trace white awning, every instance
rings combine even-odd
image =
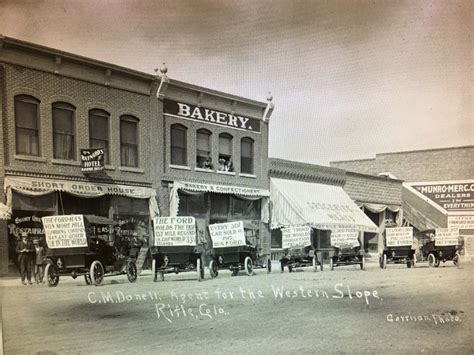
[[[378,228],[357,206],[341,187],[320,184],[289,180],[271,178],[270,199],[272,204],[271,213],[271,228],[274,229],[282,227],[307,225],[313,228],[328,230],[332,230],[336,228],[354,228],[360,231],[371,232],[377,232]]]

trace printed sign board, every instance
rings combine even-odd
[[[474,215],[467,215],[463,216],[448,216],[448,228],[467,229],[474,229]]]
[[[310,227],[304,226],[300,227],[295,227],[283,228],[281,229],[282,235],[282,248],[303,247],[311,245],[311,231]]]
[[[459,211],[465,212],[466,211],[474,211],[474,180],[468,180],[464,181],[442,182],[419,183],[409,184],[420,193],[427,197],[448,212]]]
[[[438,246],[459,245],[459,229],[455,228],[440,228],[435,230],[435,245]]]
[[[64,215],[60,216],[56,216],[42,217],[43,225],[47,244],[50,249],[60,248],[83,247],[87,247],[87,240],[84,223],[83,215]]]
[[[178,216],[180,217],[159,217],[154,219],[154,246],[196,246],[196,226],[194,217]]]
[[[396,227],[394,228],[386,228],[386,244],[388,247],[405,246],[411,246],[413,243],[413,227]]]
[[[334,247],[346,246],[355,247],[360,246],[360,243],[358,239],[359,232],[352,228],[336,228],[331,231],[330,240],[331,238],[331,245]]]
[[[209,225],[209,230],[212,242],[214,248],[239,246],[246,245],[246,241],[244,232],[243,223],[241,220],[236,222],[225,223],[215,224]]]
[[[99,171],[104,170],[104,148],[91,148],[89,149],[81,149],[81,171],[85,173],[90,173]]]

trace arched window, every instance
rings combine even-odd
[[[211,149],[211,131],[204,129],[198,129],[196,135],[196,139],[197,143],[196,147],[196,165],[198,168],[211,169],[213,168],[212,164]]]
[[[124,115],[120,117],[120,146],[121,166],[132,167],[138,167],[139,158],[138,153],[138,124],[139,120],[132,116],[128,115]]]
[[[219,162],[218,169],[220,171],[228,171],[232,172],[234,171],[232,159],[232,154],[233,150],[232,147],[233,137],[229,134],[223,133],[219,135],[219,159],[218,164]]]
[[[38,156],[40,155],[40,149],[39,134],[40,124],[39,107],[40,101],[32,96],[23,95],[19,95],[14,97],[15,123],[16,153],[20,154]]]
[[[74,160],[76,155],[75,136],[75,107],[67,103],[61,102],[56,102],[52,104],[53,141],[53,157],[57,159]]]
[[[176,165],[187,166],[187,128],[179,124],[173,124],[171,127],[171,164]]]
[[[89,148],[103,148],[104,152],[104,160],[105,164],[109,164],[110,160],[109,149],[109,120],[110,114],[103,110],[97,109],[93,109],[89,111]]]
[[[250,138],[241,138],[241,173],[252,174],[254,173],[254,141]]]

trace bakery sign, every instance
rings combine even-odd
[[[99,171],[104,170],[104,148],[91,148],[89,149],[81,149],[81,171],[84,173],[90,173]]]
[[[416,183],[410,184],[411,187],[447,211],[452,212],[458,211],[463,212],[470,211],[474,211],[474,180],[466,180],[464,181],[438,182],[422,183]]]
[[[220,126],[257,133],[261,132],[259,119],[242,116],[232,113],[220,111],[200,106],[175,101],[166,99],[164,101],[164,113],[173,116],[190,120],[197,121]]]

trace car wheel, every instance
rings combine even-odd
[[[417,260],[416,253],[413,253],[412,260],[412,267],[415,268],[417,263]]]
[[[289,273],[291,273],[293,270],[294,269],[290,266],[288,266]]]
[[[157,265],[156,259],[153,258],[152,261],[152,271],[153,281],[156,282],[157,280],[157,274],[156,263]]]
[[[360,266],[361,270],[365,270],[365,258],[363,255],[362,257]]]
[[[46,277],[47,283],[49,287],[54,287],[58,285],[59,281],[59,277],[57,274],[57,270],[55,266],[53,265],[54,264],[48,263],[45,268],[44,275],[45,273]]]
[[[209,271],[211,278],[214,278],[218,276],[218,268],[217,264],[215,260],[211,260],[209,264]]]
[[[203,277],[202,276],[201,270],[202,266],[201,264],[201,260],[199,257],[196,262],[197,278],[198,281],[201,281]]]
[[[85,276],[84,274],[84,278],[87,285],[91,285],[92,283],[90,278],[90,274],[86,274]]]
[[[437,262],[437,260],[435,256],[433,255],[435,254],[430,253],[428,256],[428,263],[429,267],[434,267]],[[438,264],[439,266],[439,261]]]
[[[267,273],[271,273],[272,270],[271,259],[268,259],[267,262],[266,267]]]
[[[382,268],[385,269],[386,269],[387,265],[387,255],[385,254],[383,254],[382,259]]]
[[[253,262],[251,258],[247,256],[244,261],[244,267],[246,272],[248,276],[252,276],[253,272]]]
[[[315,254],[312,259],[312,263],[313,271],[315,272],[317,271],[317,267],[316,256]]]
[[[136,264],[134,260],[128,260],[127,263],[127,269],[126,269],[128,281],[132,283],[136,281],[138,277],[138,272]]]
[[[90,271],[90,276],[92,284],[97,285],[98,285],[103,281],[104,275],[104,270],[103,266],[101,262],[97,260],[96,260],[91,264]]]
[[[330,264],[329,267],[330,265],[330,270],[334,270],[334,262],[332,256],[330,259]]]

